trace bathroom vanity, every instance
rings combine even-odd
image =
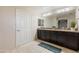
[[[41,40],[52,43],[57,44],[61,46],[69,48],[74,50],[77,51],[79,50],[79,31],[74,31],[68,30],[54,29],[37,29],[37,37],[40,41]]]

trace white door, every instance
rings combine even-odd
[[[18,46],[28,42],[31,41],[31,16],[26,15],[25,12],[19,9],[16,9],[16,46]]]

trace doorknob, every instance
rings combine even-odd
[[[21,31],[19,30],[15,30],[19,32]]]

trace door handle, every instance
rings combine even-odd
[[[20,32],[20,30],[15,30],[18,32]]]

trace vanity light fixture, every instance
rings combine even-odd
[[[67,12],[73,10],[75,9],[72,7],[68,7],[66,8],[60,9],[55,12],[58,13]]]
[[[42,15],[45,17],[53,14],[51,13],[47,13]]]
[[[59,9],[53,12],[54,13],[50,12],[42,14],[43,17],[46,17],[52,15],[61,13],[68,12],[75,9],[74,7],[68,7],[60,9]]]
[[[59,9],[61,10],[57,10],[56,13],[59,13],[64,12],[64,9]]]

